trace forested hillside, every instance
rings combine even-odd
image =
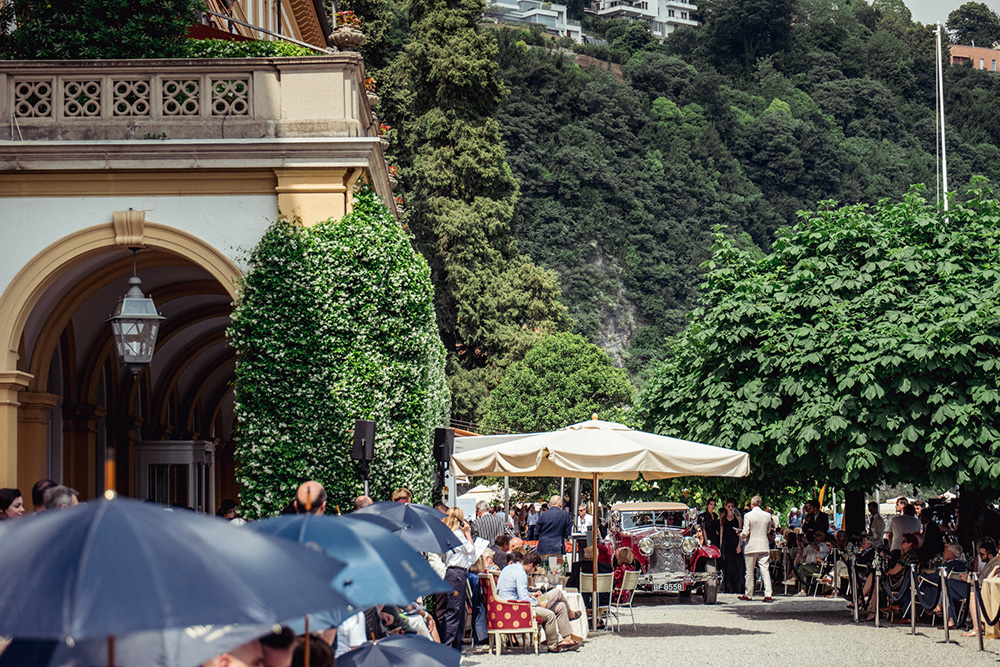
[[[441,334],[450,352],[452,389],[465,403],[454,406],[453,415],[476,420],[487,393],[539,336],[571,327],[614,354],[638,381],[679,329],[697,297],[702,262],[708,257],[713,227],[721,226],[743,246],[767,249],[776,230],[795,223],[797,211],[816,208],[818,202],[867,203],[900,198],[913,184],[926,183],[929,199],[936,196],[935,56],[933,28],[914,23],[900,0],[844,3],[827,0],[706,0],[699,4],[701,28],[678,30],[662,45],[639,23],[585,21],[608,45],[576,48],[603,62],[621,64],[622,81],[602,63],[579,66],[566,41],[549,40],[538,32],[481,23],[482,0],[408,0],[404,3],[346,0],[342,4],[379,23],[380,33],[365,46],[376,76],[393,157],[398,162],[406,220],[434,269]],[[960,194],[975,173],[1000,181],[1000,74],[945,66],[949,185]],[[968,3],[948,23],[960,36],[983,27]],[[567,307],[571,324],[558,308],[557,297]]]

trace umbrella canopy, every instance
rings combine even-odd
[[[409,605],[419,598],[432,593],[450,591],[451,587],[438,576],[423,557],[390,530],[368,522],[341,517],[301,514],[282,516],[248,525],[254,530],[309,545],[316,544],[328,554],[346,563],[346,567],[335,575],[331,585],[362,607],[369,607],[378,604]]]
[[[409,667],[458,667],[462,656],[461,652],[449,646],[437,643],[416,635],[395,635],[373,643],[368,642],[338,657],[336,661],[337,667],[395,667],[403,664]]]
[[[392,531],[417,551],[440,553],[447,552],[461,544],[460,539],[440,521],[446,516],[433,508],[421,505],[388,501],[382,501],[351,513],[348,517],[367,521],[369,516],[375,516],[395,522],[400,527]],[[381,526],[385,523],[376,520]]]
[[[189,667],[203,663],[214,657],[273,631],[271,626],[226,625],[222,626],[197,626],[181,629],[141,632],[115,638],[114,665],[118,667]],[[0,667],[79,667],[110,664],[106,638],[77,641],[71,646],[62,641],[52,639],[36,640],[15,639],[0,656]]]
[[[0,570],[5,578],[0,590],[0,633],[26,639],[83,639],[208,624],[273,624],[322,609],[357,610],[328,584],[345,564],[300,545],[229,525],[225,521],[188,512],[167,511],[161,506],[120,498],[110,501],[97,501],[60,511],[52,511],[6,523],[0,539]]]
[[[636,479],[640,473],[648,480],[686,476],[745,476],[749,474],[749,458],[747,453],[635,430],[624,425],[595,419],[550,432],[527,434],[514,438],[508,437],[501,443],[456,453],[451,459],[452,475],[482,476],[487,475],[590,478],[595,474],[602,479]],[[456,446],[462,441],[474,441],[476,436],[456,439]]]

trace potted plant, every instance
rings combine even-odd
[[[351,11],[341,11],[335,13],[335,27],[329,38],[330,43],[342,51],[356,51],[365,41],[365,36],[361,30],[361,20]]]

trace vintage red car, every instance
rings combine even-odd
[[[702,545],[698,538],[695,516],[685,504],[673,502],[642,502],[638,503],[619,503],[612,506],[610,535],[613,548],[630,547],[641,569],[639,590],[677,592],[684,596],[694,592],[702,596],[704,604],[715,604],[719,583],[718,560],[721,554],[718,548],[712,545]]]

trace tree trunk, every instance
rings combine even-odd
[[[849,537],[854,538],[858,537],[865,533],[866,529],[866,515],[865,490],[845,490],[845,506],[843,524],[843,528]]]
[[[983,492],[979,489],[962,486],[959,492],[959,513],[957,529],[958,540],[967,553],[974,553],[975,543],[984,536],[984,523],[986,504],[986,498]]]

